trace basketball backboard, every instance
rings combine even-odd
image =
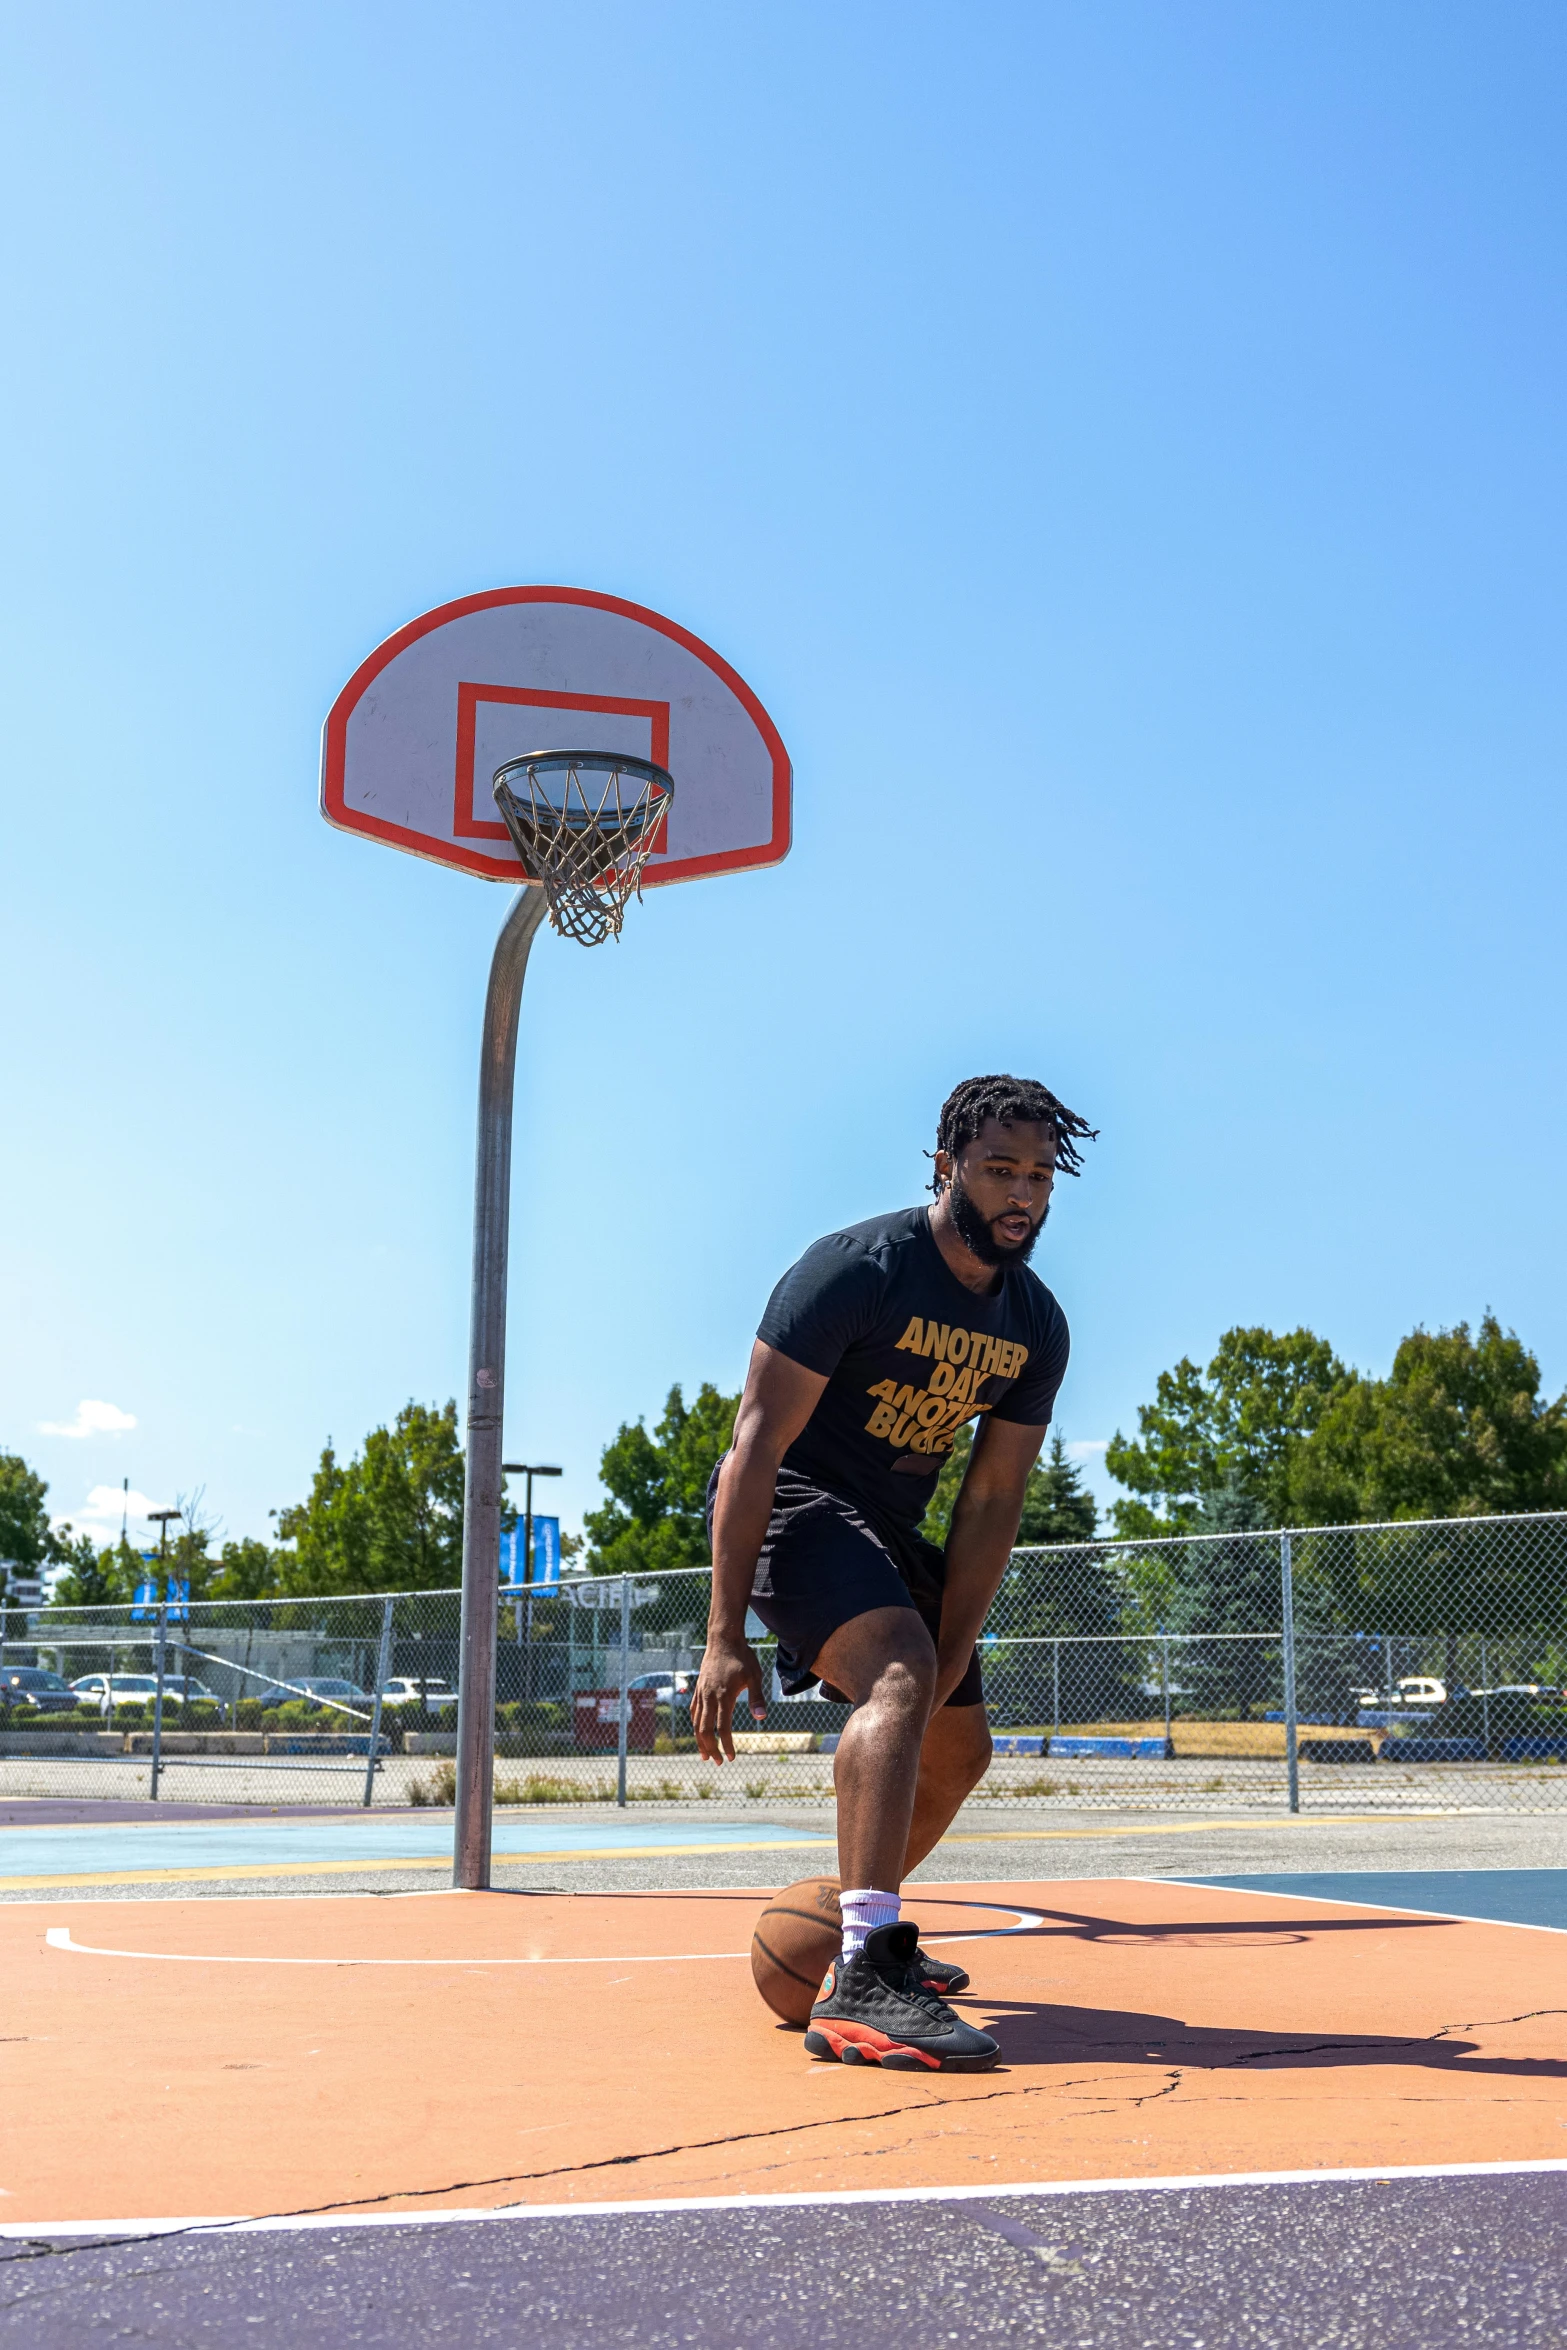
[[[492,796],[492,778],[503,762],[546,749],[629,753],[668,770],[676,789],[667,825],[643,878],[647,886],[776,863],[790,846],[791,767],[779,733],[754,693],[717,653],[675,622],[621,599],[579,588],[520,586],[489,591],[446,604],[408,623],[368,656],[336,699],[322,733],[322,812],[333,824],[470,873],[513,883],[525,876]]]

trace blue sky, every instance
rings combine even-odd
[[[816,1233],[916,1197],[939,1100],[977,1068],[1037,1073],[1103,1129],[1039,1259],[1076,1331],[1060,1422],[1077,1445],[1130,1425],[1158,1370],[1238,1321],[1312,1325],[1374,1371],[1407,1329],[1498,1311],[1567,1380],[1562,1201],[1564,16],[1552,5],[790,5],[374,6],[10,6],[0,36],[0,190],[5,208],[4,1069],[0,1139],[0,1440],[38,1463],[63,1514],[124,1478],[152,1505],[200,1485],[231,1535],[305,1492],[320,1446],[463,1387],[477,1017],[503,892],[328,830],[315,806],[321,717],[365,652],[419,610],[488,585],[558,580],[645,601],[714,643],[772,709],[796,765],[796,852],[777,870],[651,895],[612,950],[544,941],[527,982],[519,1069],[508,1447],[562,1463],[566,1522],[591,1505],[599,1448],[675,1380],[737,1383],[771,1281]]]

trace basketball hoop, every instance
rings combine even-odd
[[[558,933],[589,947],[619,935],[626,903],[634,889],[640,898],[643,872],[675,790],[670,774],[652,761],[614,753],[586,751],[543,751],[507,761],[494,773],[494,798],[529,879],[543,886],[551,920]]]

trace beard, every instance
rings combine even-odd
[[[1027,1265],[1049,1213],[1048,1204],[1026,1238],[1017,1244],[1005,1243],[997,1239],[989,1223],[955,1173],[948,1184],[947,1198],[954,1228],[971,1253],[983,1264],[999,1268]]]

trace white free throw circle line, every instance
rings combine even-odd
[[[128,1950],[80,1944],[66,1927],[47,1928],[44,1941],[49,1948],[70,1954],[170,1963],[284,1965],[300,1967],[390,1967],[463,1968],[530,1967],[553,1965],[692,1963],[749,1958],[750,1951],[573,1957],[455,1956],[449,1958],[293,1957],[262,1954],[184,1953]],[[1009,1917],[1015,1922],[1002,1927],[928,1936],[932,1943],[1006,1937],[1043,1925],[1043,1915],[1006,1905],[985,1903],[948,1903],[943,1906],[973,1908]]]

